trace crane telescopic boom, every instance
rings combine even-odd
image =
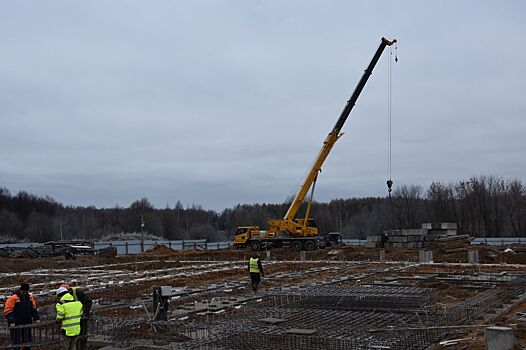
[[[351,112],[357,100],[386,46],[390,46],[396,43],[396,39],[390,40],[382,37],[380,45],[357,85],[354,91],[343,110],[332,130],[326,138],[320,151],[294,198],[288,210],[283,219],[286,220],[293,220],[299,209],[323,164],[335,143],[341,135],[340,132],[343,126]]]

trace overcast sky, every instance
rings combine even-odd
[[[41,196],[48,195],[65,205],[126,206],[145,196],[157,207],[173,206],[178,199],[186,206],[196,202],[207,209],[221,210],[239,203],[283,202],[296,189],[384,36],[398,39],[398,63],[393,64],[392,127],[392,173],[395,184],[418,184],[426,188],[433,181],[452,182],[483,174],[526,180],[526,32],[526,1],[222,1],[1,1],[0,11],[0,184],[14,194],[22,190]],[[339,198],[387,195],[387,109],[388,53],[386,49],[343,130],[346,134],[337,142],[323,168],[316,189],[316,200],[323,201]]]

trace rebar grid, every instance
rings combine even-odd
[[[186,345],[183,347],[178,346],[170,349],[214,350],[229,350],[227,349],[242,350],[254,349],[263,350],[286,350],[290,349],[303,350],[321,349],[342,350],[383,349],[402,350],[417,350],[426,349],[429,345],[430,339],[427,335],[427,332],[421,332],[402,342],[396,337],[379,340],[364,341],[334,338],[293,335],[281,336],[283,335],[274,335],[260,334],[249,331],[245,331],[235,335],[231,335],[224,338],[213,343],[197,345]]]
[[[376,286],[372,285],[358,286],[330,285],[321,285],[317,286],[299,287],[277,289],[268,293],[269,296],[276,295],[295,295],[318,296],[350,296],[357,295],[380,296],[410,296],[427,295],[433,291],[433,289],[401,286]]]
[[[0,349],[13,349],[13,345],[9,345],[11,334],[18,333],[17,338],[26,342],[23,344],[17,344],[17,348],[30,347],[34,349],[38,348],[43,349],[48,349],[59,343],[60,331],[58,324],[54,321],[44,321],[38,323],[8,327],[7,324],[3,324],[0,328],[0,339],[6,339],[5,343],[0,340]],[[31,334],[31,342],[28,338],[28,334]]]
[[[442,320],[438,323],[441,325],[451,325],[468,324],[481,317],[496,307],[510,301],[526,292],[526,281],[524,277],[520,277],[513,280],[508,284],[500,287],[487,290],[450,308],[442,314]]]
[[[254,308],[250,307],[241,315],[236,315],[219,320],[197,323],[178,329],[187,335],[191,335],[193,329],[206,329],[210,332],[205,339],[197,339],[181,344],[181,348],[196,349],[224,349],[222,348],[243,349],[256,348],[260,349],[283,348],[297,349],[316,348],[333,349],[362,349],[371,346],[384,346],[389,345],[392,349],[403,340],[406,344],[401,344],[399,349],[410,349],[406,345],[410,344],[428,343],[428,339],[411,339],[401,338],[391,334],[387,336],[380,334],[369,334],[367,330],[376,326],[422,327],[431,323],[424,314],[405,314],[306,309],[296,309],[265,307]],[[303,335],[299,336],[287,333],[294,328],[303,328],[315,330],[314,335]],[[275,324],[265,322],[265,319],[283,320]]]
[[[300,308],[328,309],[343,310],[368,310],[385,311],[414,312],[420,310],[429,302],[431,290],[426,288],[398,287],[359,286],[349,287],[332,285],[330,286],[319,286],[277,291],[269,293],[270,297],[265,300],[265,305],[275,305],[279,304],[283,307]]]
[[[228,309],[225,313],[196,315],[184,321],[153,322],[147,313],[123,316],[118,312],[115,316],[95,317],[90,320],[88,331],[91,336],[98,335],[112,342],[125,345],[133,340],[138,342],[141,348],[146,348],[154,343],[166,349],[195,349],[199,350],[228,349],[341,349],[388,348],[397,350],[406,349],[420,350],[428,347],[435,341],[443,337],[447,331],[430,327],[468,324],[497,306],[507,302],[526,292],[526,282],[524,278],[517,278],[508,284],[484,291],[442,313],[434,314],[425,313],[423,306],[432,290],[426,288],[371,286],[348,287],[339,285],[286,288],[272,292],[259,303],[249,303],[238,310]],[[49,348],[58,341],[57,326],[51,322],[28,326],[33,329],[33,342],[29,345],[35,348]],[[298,335],[289,333],[292,328],[312,329],[314,334]],[[389,308],[380,311],[374,301],[386,305],[390,302]],[[9,336],[9,329],[2,327],[0,333],[4,338]],[[36,336],[34,332],[47,327],[48,331]],[[380,332],[368,332],[372,329],[385,329]],[[0,345],[0,349],[6,349],[10,347]],[[277,322],[269,322],[269,317]]]

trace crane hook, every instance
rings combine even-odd
[[[386,184],[387,184],[389,195],[392,191],[392,188],[393,182],[390,178],[389,180],[387,180]]]

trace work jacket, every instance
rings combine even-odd
[[[81,327],[80,326],[80,322],[82,314],[82,302],[75,300],[73,296],[69,293],[64,293],[60,298],[59,302],[56,305],[56,310],[57,314],[56,319],[61,322],[61,328],[66,336],[75,336],[80,334]]]
[[[83,317],[85,318],[89,317],[90,312],[92,305],[92,301],[87,294],[78,288],[77,287],[73,287],[68,290],[68,291],[73,297],[76,301],[80,301],[82,303],[83,309]]]
[[[20,290],[17,290],[6,300],[4,309],[4,313],[9,323],[13,323],[17,325],[31,324],[33,320],[38,320],[39,316],[35,300],[32,294],[22,294]]]
[[[250,258],[249,263],[249,272],[252,273],[260,273],[260,259],[258,258]]]

